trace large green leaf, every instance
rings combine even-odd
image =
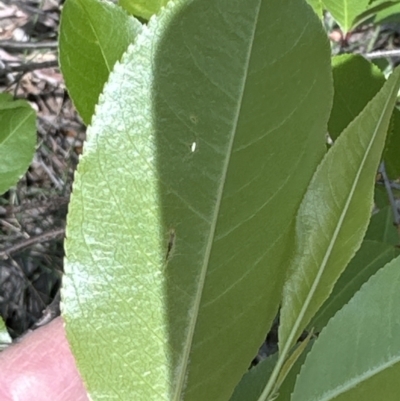
[[[11,96],[3,93],[0,99],[0,194],[6,192],[11,186],[15,185],[20,178],[25,173],[31,162],[35,151],[36,137],[36,115],[34,111],[26,101],[21,100],[13,101]]]
[[[370,401],[384,400],[389,401],[398,401],[400,390],[400,278],[400,258],[397,258],[378,272],[330,322],[322,332],[308,356],[296,383],[292,401],[351,401],[355,400]]]
[[[149,19],[152,15],[158,13],[161,8],[167,4],[168,0],[119,0],[119,5],[129,12],[130,14],[135,15],[141,17],[145,19]]]
[[[391,261],[395,256],[395,252],[394,247],[384,243],[369,240],[365,240],[360,248],[343,273],[338,280],[331,294],[309,324],[309,328],[314,328],[315,332],[320,332],[326,325],[331,318],[344,306],[369,278],[387,263]]]
[[[332,15],[343,31],[345,34],[351,29],[356,18],[366,10],[369,4],[369,0],[323,0],[325,7]]]
[[[279,333],[280,348],[283,356],[292,345],[329,295],[336,281],[359,247],[367,228],[373,203],[374,181],[384,144],[388,126],[400,84],[400,69],[397,69],[374,98],[340,136],[325,157],[315,174],[299,209],[296,226],[296,251],[293,259],[291,274],[285,284],[283,295]]]
[[[119,60],[129,45],[134,42],[137,35],[141,30],[141,24],[119,7],[108,1],[92,0],[68,0],[64,3],[60,26],[59,49],[60,66],[70,95],[84,122],[89,125],[101,92],[115,63]]]
[[[253,0],[233,2],[225,0],[182,1],[170,3],[160,17],[152,20],[110,75],[92,124],[77,173],[68,219],[63,297],[63,311],[68,336],[79,367],[93,400],[117,397],[121,400],[226,400],[250,363],[277,313],[288,252],[293,242],[293,219],[313,172],[325,153],[325,133],[332,97],[329,43],[319,20],[306,4],[297,0]]]

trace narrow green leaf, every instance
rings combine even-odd
[[[334,288],[328,299],[324,303],[310,323],[308,327],[314,328],[316,332],[320,332],[326,325],[331,318],[344,306],[369,278],[387,263],[391,261],[395,256],[394,247],[388,244],[369,240],[365,240],[358,251],[336,283]]]
[[[141,17],[147,20],[154,14],[156,14],[160,11],[161,7],[165,6],[169,0],[119,0],[119,5],[129,12],[130,14]]]
[[[384,20],[388,22],[391,20],[391,14],[396,12],[396,9],[398,5],[398,2],[384,1],[380,2],[371,2],[365,12],[363,12],[357,16],[354,22],[354,26],[361,24],[369,20],[373,20],[376,23],[382,23]],[[395,17],[393,21],[397,21]],[[381,15],[384,16],[382,20]]]
[[[400,84],[400,70],[397,69],[374,98],[340,136],[323,160],[313,178],[298,212],[296,228],[296,251],[292,265],[292,272],[284,287],[279,334],[280,346],[282,350],[289,349],[332,291],[334,284],[361,244],[368,224],[373,203],[374,181],[384,144],[388,126]]]
[[[8,332],[5,324],[4,321],[0,315],[0,351],[7,347],[12,341],[12,340]]]
[[[313,172],[325,153],[325,132],[332,99],[329,43],[319,20],[306,4],[297,0],[229,2],[225,0],[182,0],[168,4],[166,10],[150,22],[114,69],[106,86],[92,124],[77,173],[68,218],[65,272],[63,291],[63,313],[71,346],[92,399],[149,400],[227,400],[254,356],[278,311],[288,252],[293,243],[294,217]]]
[[[299,373],[303,365],[308,354],[311,350],[315,340],[313,337],[308,343],[295,362],[278,391],[278,395],[275,401],[290,401],[291,396]]]
[[[292,369],[301,356],[305,351],[306,347],[308,346],[313,335],[313,329],[311,329],[306,338],[300,343],[295,348],[289,357],[288,357],[283,365],[276,382],[274,393],[279,394],[280,389],[282,385],[287,378]]]
[[[377,213],[372,216],[365,238],[371,240],[389,244],[395,246],[399,245],[399,234],[394,224],[394,220],[393,213],[391,206],[386,206]]]
[[[275,353],[259,363],[258,365],[250,369],[243,377],[240,382],[235,389],[230,401],[257,401],[265,386],[266,382],[271,374],[276,363],[278,358],[278,353]]]
[[[312,7],[314,11],[321,20],[323,16],[323,10],[324,6],[323,5],[322,0],[306,0],[308,4]]]
[[[141,24],[135,19],[127,14],[124,10],[110,2],[97,0],[67,0],[63,7],[60,25],[59,48],[60,67],[64,77],[68,91],[85,124],[89,124],[100,94],[112,68],[136,37],[141,30]]]
[[[332,110],[328,125],[328,130],[331,138],[335,140],[339,135],[362,110],[381,88],[385,81],[383,73],[373,64],[360,55],[348,54],[337,56],[332,58],[334,88],[334,98]]]
[[[26,101],[20,100],[14,101],[8,96],[2,96],[0,103],[0,194],[6,192],[11,186],[15,185],[20,178],[25,173],[31,162],[35,151],[36,137],[36,115],[34,111]]]
[[[394,179],[398,179],[400,176],[400,159],[399,155],[400,143],[400,112],[396,107],[393,112],[392,119],[392,123],[388,135],[383,156],[385,163],[386,172],[390,178]]]
[[[364,108],[369,101],[373,98],[383,85],[385,81],[384,75],[377,66],[367,60],[360,55],[347,54],[334,57],[332,60],[334,85],[334,100],[331,115],[328,124],[328,131],[332,139],[336,139],[339,135],[348,125]],[[400,175],[400,157],[398,157],[398,150],[400,147],[400,110],[394,109],[383,156],[387,170],[391,177],[396,178]]]
[[[388,3],[384,8],[377,11],[376,14],[374,21],[376,23],[387,23],[392,22],[398,23],[400,20],[400,3],[398,2],[394,2],[392,3]]]
[[[367,9],[370,0],[323,0],[325,7],[332,15],[345,34],[351,29],[356,18]]]
[[[268,357],[246,373],[236,388],[234,393],[230,400],[231,401],[260,401],[260,396],[278,360],[278,352]],[[299,347],[305,347],[305,349],[301,349],[298,353],[298,357],[295,361],[278,391],[271,399],[275,401],[289,401],[294,388],[297,377],[304,362],[314,343],[314,339],[312,339],[306,343],[308,344],[302,343],[295,349],[295,353]]]
[[[355,400],[370,401],[384,400],[389,401],[398,401],[400,390],[400,290],[400,258],[396,258],[370,279],[352,299],[328,324],[322,332],[308,356],[297,381],[291,401],[351,401]]]
[[[375,7],[375,6],[383,4],[390,4],[397,3],[400,1],[398,0],[370,0],[369,8]]]

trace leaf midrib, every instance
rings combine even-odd
[[[237,103],[237,109],[235,113],[231,136],[223,168],[223,172],[219,188],[217,194],[217,198],[211,223],[208,240],[204,256],[204,259],[199,280],[198,289],[196,293],[192,316],[190,323],[183,354],[183,360],[180,371],[178,375],[178,381],[174,395],[173,400],[179,401],[183,393],[190,353],[192,346],[199,311],[207,274],[212,247],[214,240],[218,218],[221,206],[228,169],[230,163],[235,136],[237,129],[248,75],[250,62],[254,41],[256,29],[261,7],[261,0],[259,0],[258,8],[255,14],[254,27],[250,41],[248,52],[246,56],[245,69]]]

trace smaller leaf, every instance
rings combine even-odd
[[[70,95],[85,124],[89,124],[99,97],[114,65],[128,48],[129,44],[133,43],[142,26],[139,21],[130,16],[121,8],[109,2],[94,0],[68,0],[64,3],[60,25],[59,50],[60,66]]]
[[[389,177],[393,179],[396,179],[400,177],[400,159],[399,155],[400,143],[400,112],[398,109],[394,109],[392,117],[392,123],[389,131],[388,136],[385,147],[383,158],[384,158],[386,171]]]
[[[276,387],[275,393],[278,394],[281,387],[283,383],[286,379],[288,375],[291,371],[293,367],[299,359],[304,352],[310,341],[313,335],[313,330],[310,330],[306,338],[297,346],[289,357],[285,362],[279,374],[276,384],[275,389]]]
[[[329,297],[309,324],[309,328],[314,328],[315,332],[319,332],[325,327],[328,322],[353,296],[369,278],[373,275],[387,263],[391,261],[395,256],[394,247],[388,244],[374,241],[366,240],[358,251],[337,282],[332,292]]]
[[[324,6],[323,5],[322,0],[307,0],[307,3],[312,7],[314,11],[321,20],[323,17],[323,10]]]
[[[389,401],[398,401],[400,390],[400,277],[400,258],[396,258],[372,277],[340,312],[336,314],[319,336],[307,358],[298,378],[291,401],[351,401],[355,400],[370,401],[384,400]]]
[[[365,236],[366,239],[380,242],[389,244],[395,246],[399,245],[399,235],[395,226],[394,225],[393,212],[391,206],[386,206],[377,213],[372,216],[367,232]]]
[[[378,209],[382,209],[390,204],[389,202],[388,195],[385,188],[382,186],[377,186],[376,184],[375,188],[374,201],[375,205]]]
[[[3,319],[0,316],[0,351],[8,346],[12,341],[12,340],[8,332],[5,324]]]
[[[334,84],[334,99],[330,118],[328,124],[328,130],[331,138],[335,140],[339,135],[362,110],[381,88],[385,81],[383,73],[373,64],[360,55],[347,54],[338,56],[332,58],[332,69]]]
[[[280,350],[285,355],[314,315],[329,296],[336,281],[361,244],[368,225],[373,201],[374,181],[384,144],[388,126],[400,84],[400,68],[396,70],[375,97],[341,135],[326,155],[315,173],[298,212],[296,226],[296,250],[292,265],[292,272],[284,286],[279,332]]]
[[[35,151],[36,137],[36,115],[34,111],[26,101],[20,100],[14,101],[8,96],[0,96],[0,127],[2,127],[0,131],[0,194],[2,194],[17,182],[26,171],[33,157]]]
[[[376,14],[374,21],[376,24],[386,22],[384,23],[389,23],[389,22],[393,23],[398,23],[400,20],[400,2],[392,2],[391,4],[387,3],[386,7],[383,8],[379,10]]]
[[[125,9],[129,13],[136,16],[141,17],[147,20],[153,15],[158,13],[162,7],[166,5],[169,0],[119,0],[119,5]]]
[[[354,22],[359,15],[365,11],[366,11],[370,0],[345,1],[329,0],[323,0],[326,9],[330,12],[345,34],[353,27]]]
[[[278,358],[278,353],[275,353],[259,363],[258,365],[250,369],[243,377],[235,389],[230,401],[257,401],[263,390],[267,381],[271,374]]]
[[[396,11],[392,8],[397,6],[399,2],[388,0],[383,0],[381,1],[371,1],[367,9],[356,17],[354,25],[358,25],[368,20],[373,19],[375,23],[381,22],[385,19],[385,22],[389,22],[392,18],[385,18],[389,16]],[[383,14],[384,18],[381,17]]]
[[[278,353],[275,353],[259,363],[258,365],[248,371],[244,376],[236,388],[234,393],[230,400],[231,401],[259,401],[262,392],[274,368],[278,359]],[[283,382],[278,391],[279,392],[270,398],[275,401],[289,401],[295,385],[296,379],[304,362],[314,343],[314,338],[309,341],[304,341],[297,346],[294,352],[298,357],[287,373]]]

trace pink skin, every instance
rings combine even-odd
[[[29,334],[19,343],[11,346],[0,353],[0,401],[90,401],[78,372],[67,342],[61,318],[57,318],[47,325]]]

